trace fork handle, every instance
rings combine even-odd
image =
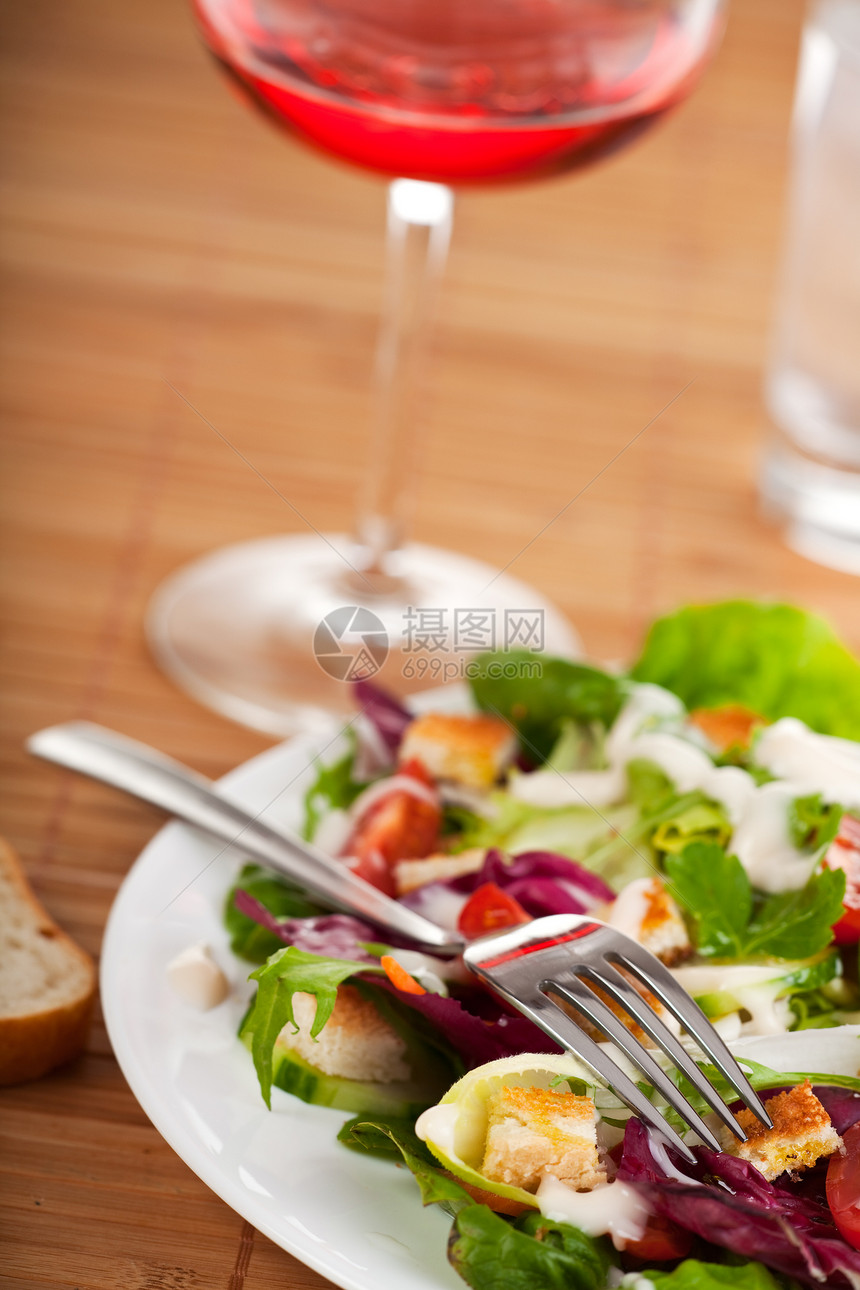
[[[27,739],[27,749],[36,756],[108,784],[196,826],[223,842],[233,845],[293,880],[322,900],[325,905],[367,919],[375,925],[409,939],[439,955],[452,956],[462,951],[463,942],[389,897],[351,872],[349,868],[286,830],[272,827],[223,795],[211,780],[152,748],[93,723],[73,722],[43,729]]]

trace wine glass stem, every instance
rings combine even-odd
[[[447,257],[453,217],[453,192],[443,185],[399,178],[389,184],[387,206],[386,268],[383,304],[375,361],[375,390],[373,440],[370,462],[356,520],[356,538],[364,552],[364,574],[381,573],[385,555],[399,546],[403,540],[417,430],[420,423],[420,392],[436,291]]]

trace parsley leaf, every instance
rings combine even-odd
[[[668,854],[665,859],[665,870],[670,882],[672,894],[695,923],[698,953],[707,956],[738,958],[744,953],[746,929],[752,914],[753,901],[752,890],[748,877],[737,857],[729,855],[716,843],[699,841],[688,844],[680,853]]]
[[[694,842],[685,847],[681,853],[665,857],[665,867],[672,893],[696,925],[698,952],[705,956],[738,959],[758,956],[790,960],[807,959],[825,950],[832,941],[832,925],[841,917],[845,883],[844,872],[825,868],[810,877],[803,889],[756,897],[740,861],[714,843]]]
[[[842,916],[845,887],[845,872],[823,868],[817,875],[813,875],[805,886],[798,890],[779,893],[766,898],[753,917],[747,930],[746,954],[761,954],[788,959],[808,958],[826,948],[832,941],[832,926]]]

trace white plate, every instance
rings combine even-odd
[[[263,1105],[249,1054],[235,1036],[250,993],[246,978],[251,966],[231,956],[220,916],[225,896],[242,861],[241,852],[224,848],[182,824],[164,827],[144,850],[124,882],[109,917],[102,954],[101,989],[107,1027],[119,1064],[141,1106],[168,1143],[215,1193],[274,1242],[346,1290],[463,1290],[463,1283],[447,1263],[445,1251],[450,1219],[435,1207],[423,1210],[412,1175],[385,1162],[359,1156],[336,1143],[336,1133],[347,1114],[306,1104],[275,1088],[271,1114]],[[235,770],[221,782],[231,794],[275,824],[299,825],[302,795],[314,776],[312,761],[320,740],[299,739],[270,750]],[[851,1045],[833,1031],[815,1031],[812,1056],[808,1033],[745,1042],[739,1047],[751,1056],[782,1069],[818,1068],[855,1074],[860,1064],[860,1036],[854,1027]],[[166,984],[165,967],[178,952],[202,939],[209,944],[234,987],[229,999],[211,1012],[201,1014],[182,1002]]]

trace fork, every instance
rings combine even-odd
[[[718,1138],[656,1060],[591,988],[597,987],[637,1023],[741,1142],[747,1134],[681,1043],[629,979],[636,979],[683,1027],[756,1117],[771,1128],[769,1115],[737,1062],[700,1008],[655,956],[624,934],[589,916],[554,915],[488,936],[467,945],[462,937],[445,931],[357,877],[347,867],[281,827],[275,827],[228,798],[212,781],[157,751],[103,727],[85,722],[72,722],[39,731],[26,741],[30,753],[125,791],[199,827],[212,836],[250,854],[311,890],[326,904],[356,914],[443,957],[459,954],[472,972],[563,1047],[576,1053],[635,1114],[692,1163],[696,1158],[683,1139],[618,1063],[565,1012],[556,999],[578,1011],[633,1063],[682,1120],[713,1150],[722,1150]]]
[[[662,962],[627,935],[589,916],[551,915],[478,940],[464,948],[463,961],[476,976],[560,1044],[580,1056],[602,1080],[641,1119],[691,1162],[696,1161],[691,1149],[626,1072],[577,1024],[561,1004],[569,1005],[588,1020],[632,1062],[664,1099],[713,1151],[723,1149],[715,1134],[655,1059],[596,992],[594,986],[624,1010],[675,1065],[712,1110],[742,1143],[747,1136],[730,1110],[673,1032],[629,980],[632,975],[682,1026],[751,1111],[767,1128],[773,1127],[767,1111],[718,1033],[690,995],[680,986]]]

